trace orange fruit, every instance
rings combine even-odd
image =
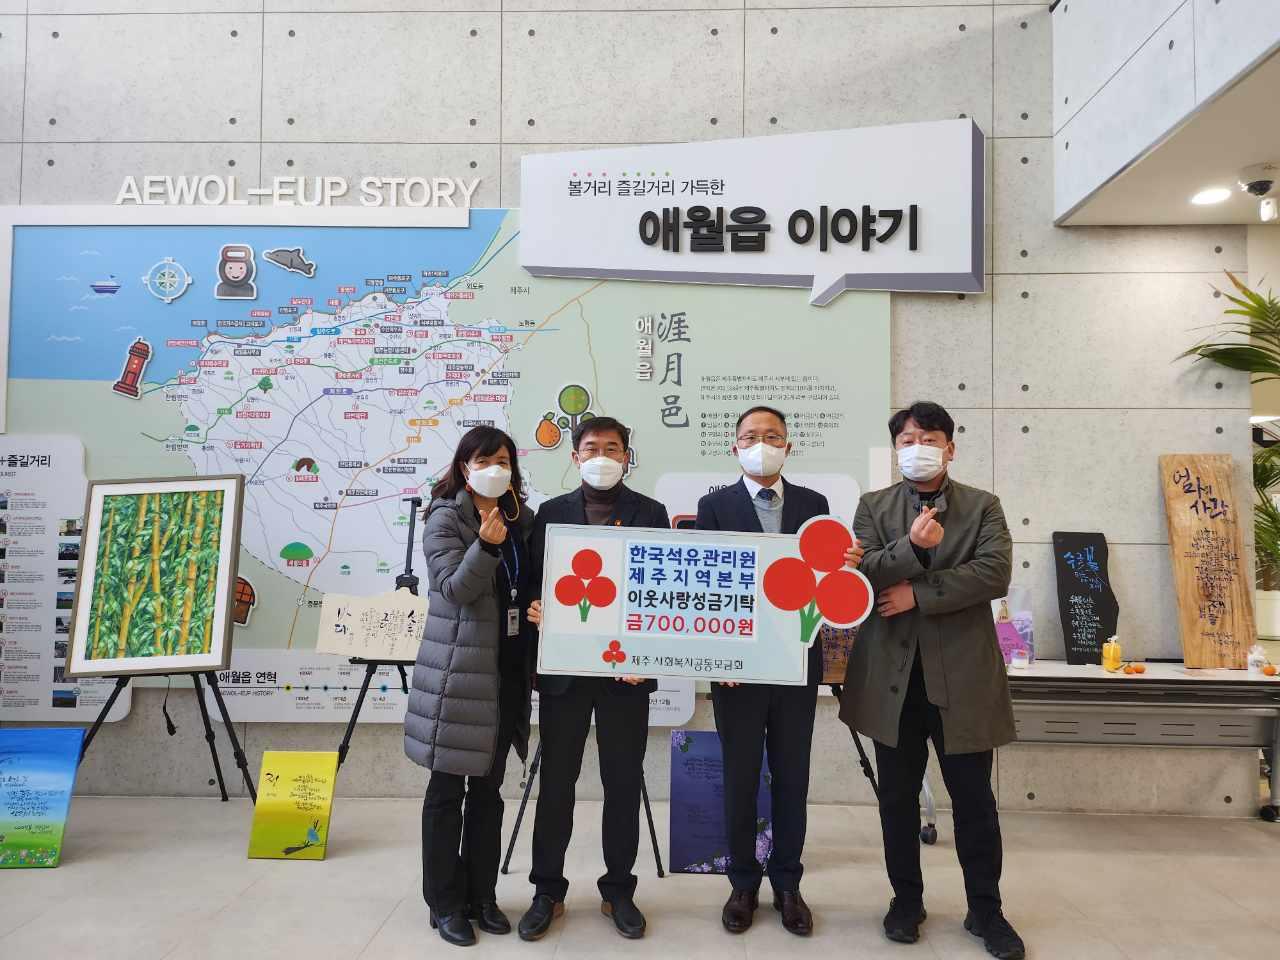
[[[1134,672],[1138,674],[1145,674],[1145,664],[1138,663],[1133,665]]]
[[[1278,669],[1275,664],[1266,664],[1262,669],[1263,674],[1268,677],[1277,675]]]
[[[540,421],[535,434],[535,440],[542,448],[554,448],[560,441],[562,432],[558,425],[552,420],[544,418]]]
[[[1131,664],[1126,664],[1123,669],[1123,673],[1131,675],[1135,673],[1135,667]]]

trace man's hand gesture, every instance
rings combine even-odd
[[[923,508],[912,524],[909,535],[911,542],[922,549],[931,549],[939,545],[943,539],[944,529],[941,524],[936,521],[937,507],[932,507]]]

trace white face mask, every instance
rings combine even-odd
[[[738,449],[737,454],[741,466],[748,475],[759,477],[768,477],[780,472],[786,458],[786,448],[773,446],[761,441],[752,446]]]
[[[913,481],[926,482],[936,478],[945,468],[943,448],[920,444],[914,444],[897,450],[899,469],[905,477]]]
[[[467,481],[473,490],[481,496],[496,499],[506,492],[509,488],[512,474],[510,470],[497,463],[478,470],[470,470]]]
[[[622,478],[624,471],[624,465],[613,459],[605,456],[597,456],[579,463],[579,467],[582,480],[590,486],[598,490],[607,490],[613,488]]]

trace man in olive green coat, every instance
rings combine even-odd
[[[990,602],[1007,594],[1011,575],[1011,539],[1000,503],[993,494],[952,481],[946,470],[955,453],[953,420],[937,403],[919,402],[893,416],[888,424],[904,481],[862,497],[853,526],[864,552],[861,567],[877,593],[877,608],[861,626],[850,657],[840,716],[845,723],[874,740],[886,866],[895,895],[883,924],[888,938],[898,942],[915,943],[925,916],[919,846],[919,797],[931,738],[953,804],[957,852],[963,871],[969,908],[965,929],[983,938],[988,952],[1002,960],[1022,960],[1024,944],[1002,914],[999,886],[1002,856],[1000,830],[991,781],[994,748],[1014,740],[1015,728],[1004,662],[996,637]]]

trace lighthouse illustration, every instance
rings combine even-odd
[[[139,385],[143,372],[151,357],[151,347],[145,340],[138,338],[128,349],[126,362],[120,378],[112,386],[113,391],[136,399],[140,397]]]

